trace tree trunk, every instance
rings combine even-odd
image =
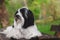
[[[22,3],[24,7],[27,7],[27,0],[23,0],[23,3]]]
[[[42,15],[43,19],[46,19],[46,4],[43,2],[41,5],[42,11]]]
[[[5,7],[5,2],[4,4],[5,0],[0,0],[0,21],[2,25],[2,27],[6,27],[8,24],[8,16],[7,11]]]

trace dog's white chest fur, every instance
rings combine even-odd
[[[34,26],[30,26],[30,27],[26,29],[22,29],[24,30],[22,31],[24,35],[24,38],[29,39],[36,36],[42,36],[42,35],[37,29],[35,25]]]

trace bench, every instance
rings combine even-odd
[[[55,32],[55,36],[59,38],[60,38],[60,25],[52,25],[51,27],[51,31],[54,31]]]

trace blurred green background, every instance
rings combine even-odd
[[[42,32],[47,34],[54,35],[55,32],[50,31],[51,27],[51,25],[56,24],[58,24],[56,25],[60,24],[60,10],[59,12],[60,8],[60,0],[5,0],[5,5],[9,15],[9,25],[12,25],[14,20],[14,15],[17,9],[22,8],[20,7],[26,6],[33,12],[35,19],[35,23],[37,24],[38,30]]]

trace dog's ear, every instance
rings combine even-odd
[[[32,11],[28,10],[27,10],[26,14],[24,15],[26,15],[24,19],[25,19],[25,21],[23,27],[24,28],[26,28],[30,26],[34,25],[34,17]],[[26,16],[27,16],[27,17],[26,18]]]
[[[31,10],[28,10],[27,14],[28,18],[29,24],[33,24],[34,22],[34,16]]]

